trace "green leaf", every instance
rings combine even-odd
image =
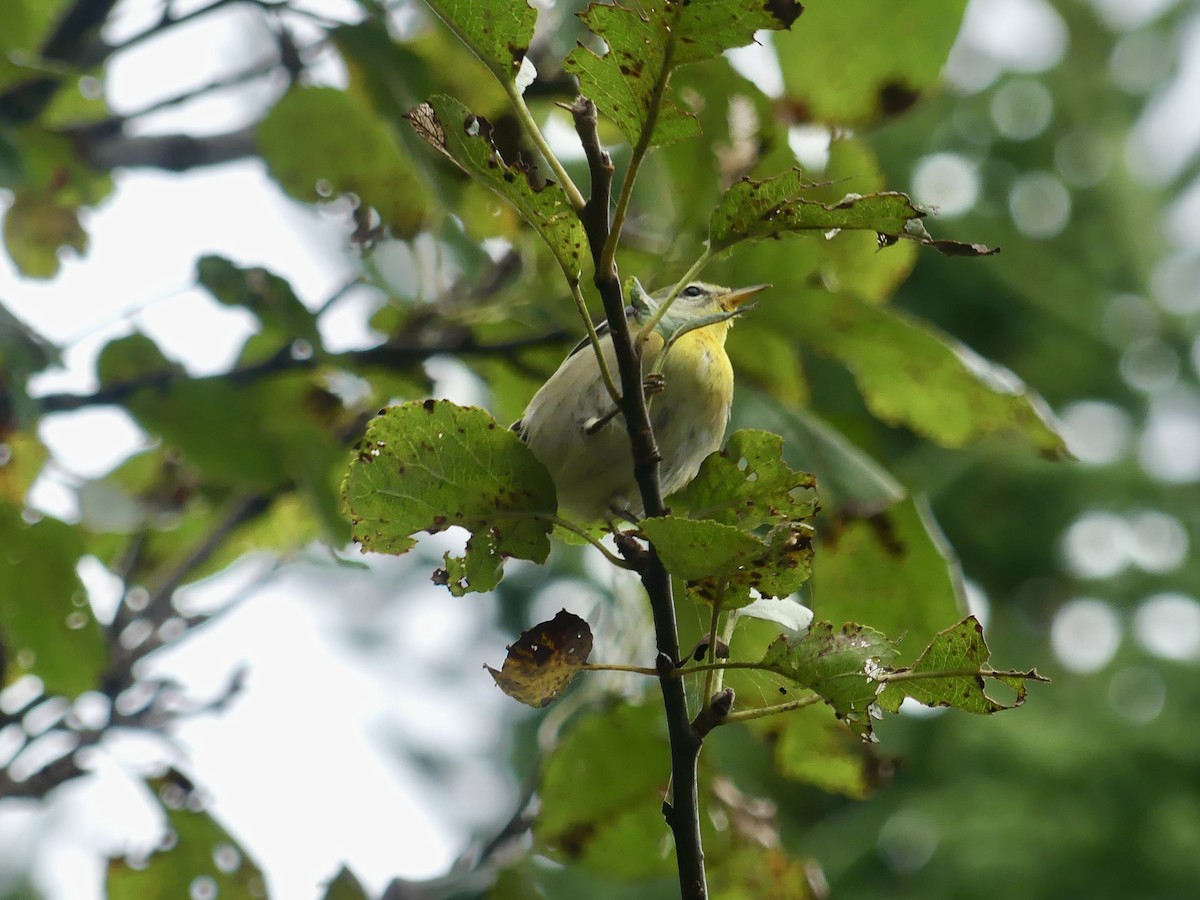
[[[844,510],[857,516],[874,514],[905,498],[905,489],[898,481],[847,438],[810,410],[788,408],[759,393],[740,394],[734,404],[733,424],[752,422],[779,433],[784,437],[784,458],[800,460],[813,474],[819,489],[821,508],[826,512]]]
[[[403,152],[387,122],[349,92],[329,87],[293,88],[273,106],[257,131],[258,145],[272,175],[290,195],[309,203],[322,202],[337,193],[352,193],[378,212],[383,223],[403,239],[414,236],[424,223],[428,208],[427,193],[409,157]]]
[[[752,321],[739,321],[739,327],[731,331],[727,339],[726,348],[737,376],[738,384],[743,386],[749,384],[773,397],[786,407],[795,408],[807,405],[810,399],[810,390],[798,346],[792,337]]]
[[[27,277],[45,279],[53,278],[60,269],[59,251],[68,247],[80,255],[86,254],[89,237],[80,224],[78,206],[65,204],[47,195],[22,191],[16,193],[4,215],[3,236],[8,253],[21,273]]]
[[[1033,671],[995,671],[989,665],[990,651],[984,639],[982,626],[973,615],[959,623],[937,634],[910,669],[898,670],[886,676],[887,686],[879,698],[880,707],[893,712],[897,711],[906,695],[928,707],[950,707],[978,714],[990,714],[1022,705],[1026,701],[1028,681],[1048,682],[1046,678]],[[999,681],[1015,691],[1015,699],[1007,703],[991,698],[986,692],[986,678]]]
[[[766,847],[748,842],[736,849],[730,857],[711,867],[710,890],[708,896],[713,900],[768,900],[772,898],[795,900],[805,900],[821,895],[813,890],[811,877],[812,867],[811,862],[790,858],[780,847]]]
[[[485,666],[499,687],[509,696],[534,708],[543,708],[561,696],[580,669],[586,664],[592,648],[593,638],[588,622],[562,609],[552,620],[540,623],[523,632],[515,643],[510,645],[501,671]]]
[[[1064,440],[1055,430],[1049,408],[1010,371],[985,359],[955,339],[902,312],[879,308],[854,298],[812,291],[788,310],[787,317],[797,339],[822,355],[841,361],[850,370],[872,414],[889,425],[901,425],[945,447],[961,447],[992,434],[1015,434],[1030,444],[1045,457],[1059,459],[1067,455]]]
[[[835,520],[820,530],[821,542],[814,563],[814,576],[821,589],[814,605],[823,618],[847,621],[867,621],[885,633],[904,636],[902,658],[910,659],[940,630],[963,615],[965,604],[957,562],[923,502],[908,499],[866,519]]]
[[[155,853],[146,864],[133,865],[128,859],[109,859],[106,888],[108,900],[143,900],[150,897],[186,897],[209,896],[232,900],[259,900],[267,895],[262,871],[221,825],[206,812],[201,810],[203,800],[189,780],[178,772],[171,771],[167,776],[147,782],[162,804],[173,838],[170,849]]]
[[[426,4],[438,15],[464,44],[504,83],[514,82],[528,51],[537,19],[537,12],[523,0],[425,0]]]
[[[50,456],[49,450],[33,435],[20,431],[4,433],[0,443],[0,503],[19,508],[24,507],[26,495]]]
[[[370,900],[369,896],[362,884],[349,868],[344,865],[339,869],[337,874],[326,886],[323,900]]]
[[[97,358],[96,367],[97,378],[101,386],[108,387],[155,375],[184,377],[186,371],[183,366],[168,359],[153,339],[139,331],[111,340],[101,350]]]
[[[142,427],[176,447],[209,480],[238,488],[275,490],[290,480],[317,496],[331,497],[332,472],[345,451],[338,435],[353,422],[354,416],[331,394],[316,384],[312,372],[286,372],[245,382],[222,376],[202,378],[172,378],[165,384],[142,389],[121,401]]]
[[[800,4],[787,0],[765,3],[754,0],[666,0],[660,3],[644,2],[629,6],[594,3],[577,15],[608,47],[603,57],[580,45],[564,59],[563,69],[579,78],[580,93],[593,100],[602,113],[616,123],[631,144],[637,144],[657,111],[648,140],[653,146],[698,134],[697,121],[679,108],[667,83],[673,67],[718,57],[724,50],[752,43],[756,29],[788,29],[801,11]]]
[[[966,0],[929,0],[914,4],[897,4],[888,0],[857,0],[853,3],[809,3],[802,27],[776,36],[774,43],[784,79],[786,96],[790,102],[800,104],[811,120],[844,124],[864,122],[905,109],[917,98],[917,93],[936,83],[959,28]]]
[[[475,115],[453,98],[436,96],[408,112],[407,118],[417,132],[425,141],[448,157],[470,175],[513,205],[548,245],[569,279],[578,279],[587,242],[581,222],[562,188],[552,182],[537,186],[533,179],[533,171],[523,163],[512,165],[505,163],[492,139],[492,125],[485,119]]]
[[[920,222],[925,212],[914,205],[908,196],[899,192],[848,193],[836,200],[827,202],[805,194],[824,193],[828,185],[808,182],[798,168],[761,181],[743,178],[727,190],[712,213],[709,225],[709,246],[714,253],[724,252],[739,242],[805,232],[867,231],[877,234],[881,245],[888,246],[903,238],[930,246],[949,256],[985,256],[999,252],[980,245],[933,239]]]
[[[896,652],[890,640],[883,633],[849,622],[836,633],[829,622],[815,622],[799,641],[783,634],[770,645],[761,661],[763,667],[787,678],[820,695],[853,730],[865,739],[872,736],[871,708],[881,687],[880,679]]]
[[[792,710],[783,715],[754,720],[747,723],[753,731],[770,737],[775,769],[782,775],[792,780],[812,785],[826,791],[860,799],[869,795],[871,786],[867,770],[867,758],[863,753],[861,743],[820,704]],[[780,696],[779,701],[786,701],[788,697]]]
[[[8,655],[9,671],[0,673],[0,684],[30,672],[42,680],[45,693],[73,697],[97,687],[107,661],[103,635],[87,601],[86,592],[76,573],[76,565],[86,549],[79,529],[49,517],[32,524],[25,521],[18,507],[0,502],[0,625],[0,643]]]
[[[465,562],[452,564],[438,580],[453,575],[458,590],[488,589],[462,580],[481,574],[485,585],[493,585],[495,568],[507,556],[544,562],[549,552],[550,519],[557,507],[553,483],[542,465],[515,434],[499,425],[485,410],[430,399],[387,408],[372,420],[356,449],[343,488],[344,507],[352,525],[352,538],[362,544],[362,550],[400,554],[414,546],[413,535],[424,530],[434,534],[457,524],[473,532],[473,542]]]
[[[809,577],[812,557],[811,530],[808,526],[792,522],[774,527],[764,538],[716,521],[663,516],[645,519],[638,525],[646,537],[653,542],[667,570],[688,582],[689,590],[701,599],[710,603],[720,594],[724,608],[738,608],[752,602],[751,588],[768,597],[787,596],[800,588]]]
[[[745,429],[734,432],[723,449],[706,458],[692,482],[684,489],[673,495],[670,502],[674,508],[684,510],[693,518],[710,520],[747,529],[788,520],[801,520],[811,517],[816,512],[816,499],[812,492],[816,482],[812,475],[792,470],[783,460],[783,439],[778,435],[765,431]]]
[[[660,704],[649,703],[639,706],[623,704],[575,721],[545,762],[538,787],[542,805],[534,826],[535,845],[553,858],[570,861],[616,878],[646,877],[674,870],[674,862],[660,850],[670,835],[662,818],[661,803],[670,775],[669,753]]]
[[[293,340],[304,339],[315,348],[321,348],[321,338],[316,319],[295,294],[287,280],[261,267],[240,267],[219,256],[207,255],[197,260],[197,281],[224,305],[246,309],[255,315],[263,326],[285,346]]]
[[[891,192],[862,195],[850,194],[837,203],[826,203],[800,196],[818,186],[806,181],[799,168],[761,181],[743,178],[728,189],[711,215],[709,226],[709,245],[714,254],[727,249],[740,241],[773,237],[788,233],[804,231],[829,231],[835,229],[858,229],[893,235],[903,233],[907,222],[923,215],[904,194]]]

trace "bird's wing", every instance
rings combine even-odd
[[[570,358],[588,346],[590,342],[590,338],[585,336],[570,352],[566,358]],[[599,323],[596,327],[598,337],[602,338],[609,334],[611,329],[607,319]],[[636,309],[631,305],[625,308],[625,315],[627,319],[636,318]]]

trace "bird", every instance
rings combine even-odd
[[[743,303],[770,285],[763,284],[737,289],[696,281],[687,283],[663,313],[662,308],[672,294],[674,286],[648,294],[634,281],[635,304],[625,310],[633,331],[655,321],[641,350],[652,427],[661,458],[660,485],[664,497],[682,489],[695,477],[705,457],[720,448],[730,416],[733,396],[733,369],[724,345],[734,318],[749,309]],[[605,385],[590,339],[584,338],[536,393],[512,428],[549,472],[556,489],[559,516],[578,525],[643,516],[644,508],[634,474],[632,452],[624,420]],[[617,365],[610,328],[606,321],[596,328],[607,369],[616,379]]]

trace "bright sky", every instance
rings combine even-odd
[[[461,849],[463,828],[502,814],[511,802],[511,785],[483,759],[514,711],[479,668],[463,660],[502,660],[505,638],[487,629],[490,598],[453,601],[422,578],[404,574],[422,562],[384,560],[358,576],[307,565],[272,582],[207,630],[157,658],[152,671],[177,678],[189,694],[201,699],[217,694],[233,670],[249,665],[245,689],[224,715],[187,720],[176,729],[178,748],[122,740],[96,762],[101,777],[70,786],[41,810],[4,805],[0,818],[0,880],[14,859],[32,859],[35,878],[49,897],[79,900],[102,897],[102,852],[150,847],[159,840],[161,825],[122,770],[156,759],[181,759],[215,798],[214,812],[264,867],[274,897],[316,897],[319,884],[345,862],[377,893],[392,876],[429,877],[443,873]],[[36,390],[88,390],[97,350],[114,337],[139,328],[196,373],[222,371],[251,330],[250,317],[220,306],[191,286],[196,256],[212,252],[283,273],[306,302],[317,305],[355,271],[343,224],[285,199],[254,162],[176,176],[151,172],[122,173],[115,194],[86,218],[92,246],[85,259],[66,258],[60,277],[47,283],[22,280],[0,253],[0,295],[10,310],[67,350],[64,368],[36,380]],[[111,69],[111,103],[126,111],[207,80],[255,51],[258,14],[232,7],[117,58]],[[1041,0],[974,0],[968,20],[969,44],[997,71],[1038,72],[1064,51],[1053,11]],[[41,431],[65,471],[76,476],[99,476],[146,440],[127,416],[114,410],[96,409],[52,418]],[[216,131],[243,125],[275,87],[205,102],[157,117],[153,129]],[[1161,94],[1144,126],[1144,152],[1189,157],[1200,140],[1200,130],[1182,131],[1164,149],[1159,122],[1200,121],[1180,112],[1182,99],[1200,92],[1200,66],[1188,65],[1179,88]],[[448,756],[462,773],[447,792],[401,762],[401,749],[413,747]],[[364,343],[358,295],[350,295],[324,322],[334,347]],[[33,501],[48,512],[72,519],[77,513],[71,476],[61,472],[38,483]],[[250,574],[245,565],[194,592],[196,602],[222,603]],[[1125,28],[1163,2],[1095,0]],[[126,0],[120,29],[127,33],[142,29],[159,6],[151,0]],[[100,604],[114,589],[95,565],[83,571]],[[308,5],[348,15],[354,3],[329,0]],[[455,669],[459,681],[429,679],[430,669]],[[1031,43],[1020,38],[1032,28],[1044,39]],[[326,66],[322,76],[338,82],[337,66]],[[1200,24],[1187,37],[1200,44]],[[371,638],[369,653],[354,637]]]

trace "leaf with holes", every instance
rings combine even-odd
[[[720,595],[725,609],[742,607],[752,602],[751,587],[766,597],[784,597],[799,589],[810,575],[812,556],[811,530],[807,525],[791,522],[776,526],[764,537],[715,521],[663,516],[645,519],[638,525],[646,537],[653,542],[667,570],[688,582],[689,591],[700,600],[712,602]]]
[[[828,621],[811,624],[807,633],[798,640],[783,634],[770,645],[761,661],[762,667],[785,677],[820,695],[853,730],[866,740],[872,736],[870,707],[874,704],[888,666],[897,652],[886,635],[858,624],[848,623],[836,632]]]
[[[413,535],[424,530],[434,534],[457,524],[473,533],[466,559],[449,563],[439,577],[445,584],[452,576],[456,592],[494,588],[500,562],[508,556],[543,562],[549,553],[549,520],[557,508],[554,486],[546,470],[514,433],[500,425],[484,410],[431,399],[387,408],[372,420],[356,449],[343,485],[343,505],[352,527],[352,537],[367,551],[401,554],[414,546]]]
[[[645,138],[652,145],[663,144],[698,134],[697,121],[677,105],[668,83],[672,68],[719,56],[724,50],[752,43],[754,31],[788,29],[803,9],[793,0],[665,0],[627,5],[593,3],[578,14],[590,30],[604,41],[608,51],[601,56],[580,45],[564,59],[563,69],[579,78],[580,92],[595,102],[598,109],[618,126],[632,145]],[[643,137],[643,133],[652,126],[652,133]]]
[[[805,232],[826,232],[843,230],[875,232],[886,245],[902,238],[931,246],[947,255],[990,255],[996,251],[985,247],[944,240],[935,241],[919,221],[925,214],[904,193],[884,192],[861,194],[851,193],[834,202],[826,202],[803,195],[825,186],[806,181],[799,168],[761,181],[743,178],[727,190],[710,217],[709,244],[714,254],[727,250],[739,242]]]
[[[485,666],[499,687],[509,696],[531,707],[542,708],[559,698],[586,662],[592,649],[593,639],[590,628],[585,620],[562,609],[551,621],[541,623],[523,632],[515,643],[508,647],[508,654],[500,671]]]
[[[820,584],[820,608],[823,615],[841,621],[868,621],[884,633],[900,636],[898,662],[912,662],[936,633],[967,613],[958,561],[923,499],[909,499],[862,518],[833,517],[823,523],[814,565],[814,582]]]
[[[896,712],[906,695],[929,707],[949,707],[979,714],[990,714],[1022,705],[1026,699],[1028,681],[1045,682],[1049,680],[1035,671],[996,671],[989,666],[990,651],[984,638],[982,626],[973,615],[956,625],[937,634],[911,668],[898,670],[883,676],[888,685],[878,698],[880,706],[889,711]],[[987,695],[985,679],[994,679],[1015,691],[1015,699],[1007,704]]]
[[[962,21],[966,0],[925,0],[919,3],[896,3],[892,0],[856,0],[852,3],[811,3],[801,27],[778,37],[775,45],[783,77],[786,101],[805,111],[806,119],[823,123],[856,124],[903,112],[919,99],[922,91],[936,84]]]
[[[426,0],[427,4],[454,33],[503,83],[514,82],[525,58],[532,38],[538,14],[525,0]]]
[[[473,114],[457,100],[443,96],[436,96],[410,111],[406,117],[421,138],[444,154],[475,179],[509,202],[547,243],[569,280],[578,278],[586,245],[586,237],[581,222],[562,188],[552,183],[537,185],[532,167],[522,162],[510,165],[504,161],[492,139],[492,125],[485,119]]]
[[[703,463],[696,477],[686,488],[671,497],[672,507],[698,519],[708,519],[746,529],[779,522],[804,520],[815,514],[817,505],[813,490],[817,486],[812,475],[792,470],[783,460],[783,440],[778,434],[744,428],[731,435],[724,450],[711,454]]]

